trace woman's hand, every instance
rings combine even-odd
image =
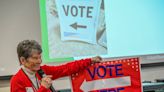
[[[46,88],[50,88],[50,87],[52,84],[52,78],[51,80],[52,76],[53,75],[49,75],[45,76],[45,77],[41,79],[41,85],[45,87]]]
[[[92,56],[91,61],[93,64],[95,63],[98,63],[102,61],[102,58],[99,56],[95,56],[97,57],[93,57]]]

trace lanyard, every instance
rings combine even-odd
[[[37,92],[37,91],[39,88],[39,82],[36,76],[36,73],[35,76],[37,86],[37,88],[28,76],[24,71],[25,70],[21,69],[30,82],[31,82],[33,90],[36,92]]]

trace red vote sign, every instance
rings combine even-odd
[[[75,92],[142,92],[141,78],[140,71],[140,66],[139,59],[137,58],[127,58],[129,59],[124,59],[109,61],[96,64],[91,66],[84,70],[72,75],[71,77],[72,83],[72,91]]]

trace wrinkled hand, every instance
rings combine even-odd
[[[51,80],[52,76],[50,75],[49,75],[45,76],[45,77],[41,79],[41,85],[45,87],[45,88],[49,88],[50,87],[52,83],[52,78]]]
[[[93,57],[92,56],[91,61],[93,64],[95,63],[98,63],[102,61],[102,58],[99,56],[95,56],[97,57]]]

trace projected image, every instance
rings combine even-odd
[[[103,56],[101,57],[106,58],[114,58],[121,57],[138,56],[145,55],[164,54],[164,40],[163,42],[164,36],[164,25],[163,27],[164,21],[164,0],[155,0],[150,2],[145,0],[127,0],[127,2],[123,1],[111,0],[40,0],[41,20],[42,37],[43,57],[43,61],[49,62],[60,61],[65,61],[76,60],[85,57],[89,57],[97,55]]]
[[[48,38],[48,44],[49,56],[51,59],[56,58],[77,57],[89,56],[100,55],[107,55],[107,45],[105,16],[104,5],[104,0],[54,0],[46,0],[46,6],[47,26],[47,31],[45,31],[48,35],[47,40]]]

